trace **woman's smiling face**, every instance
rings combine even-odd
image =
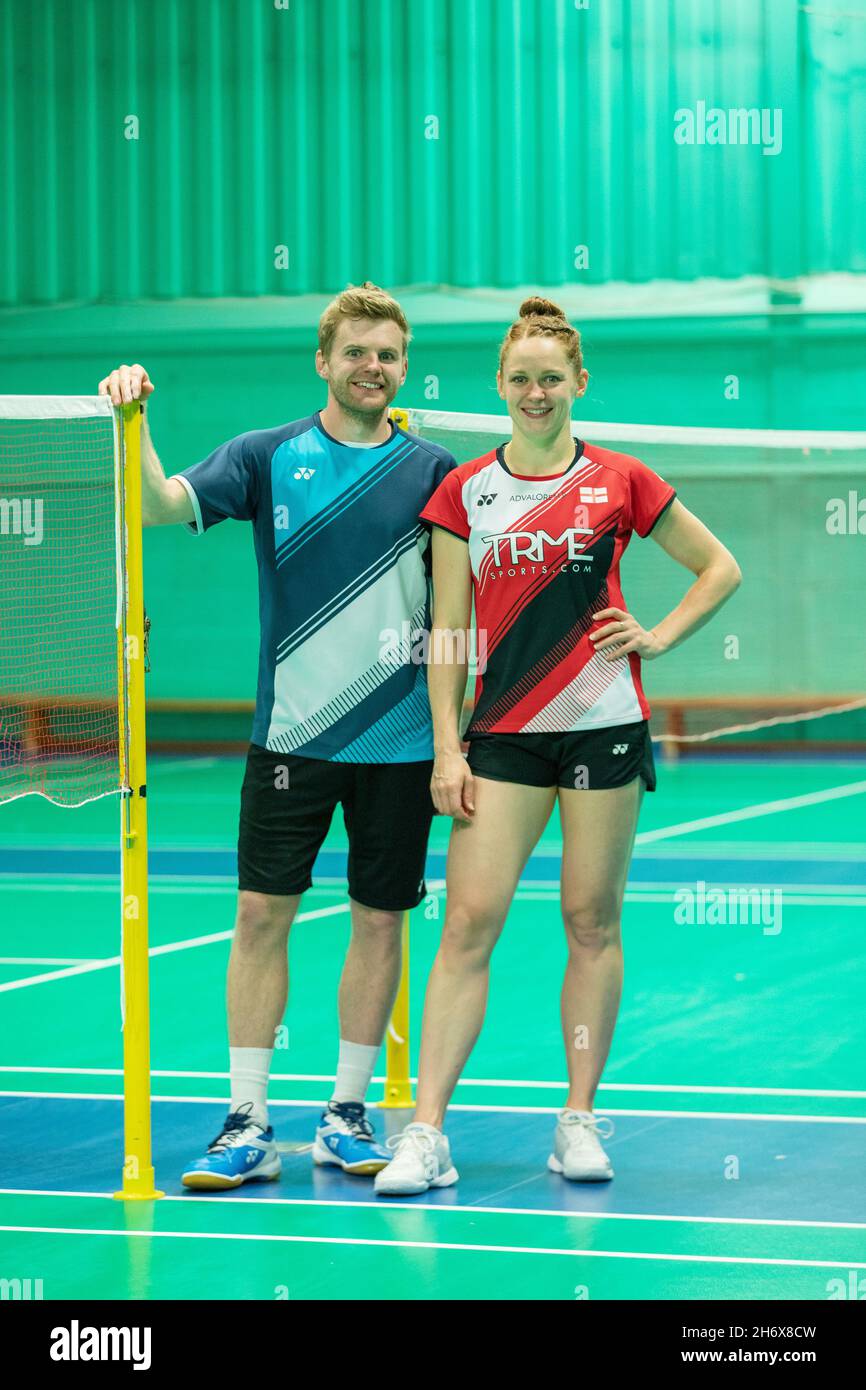
[[[503,366],[496,379],[500,397],[505,400],[515,428],[528,438],[541,442],[557,437],[570,420],[573,400],[584,393],[588,379],[587,371],[576,372],[556,335],[540,335],[520,339],[508,348]]]

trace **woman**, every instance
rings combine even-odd
[[[555,303],[528,299],[502,345],[497,385],[514,424],[511,441],[449,473],[420,515],[433,525],[434,614],[429,675],[435,750],[432,792],[438,812],[455,817],[448,857],[446,920],[426,995],[415,1122],[398,1137],[393,1160],[375,1179],[380,1194],[416,1193],[458,1180],[443,1127],[447,1104],[482,1027],[490,958],[524,868],[558,800],[563,840],[561,900],[569,954],[560,1003],[570,1086],[547,1166],[571,1180],[604,1180],[614,1176],[591,1107],[609,1050],[622,986],[621,908],[643,790],[655,790],[655,773],[639,665],[676,647],[710,618],[741,582],[740,570],[729,551],[676,499],[674,489],[636,459],[573,439],[570,410],[588,384],[578,334]],[[678,606],[649,631],[627,612],[619,583],[619,559],[633,531],[652,539],[697,577]],[[474,590],[479,674],[467,758],[462,755],[459,722],[467,672],[465,637]]]

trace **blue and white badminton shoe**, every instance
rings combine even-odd
[[[313,1161],[317,1164],[338,1166],[345,1172],[356,1175],[375,1175],[391,1161],[391,1153],[376,1142],[371,1123],[366,1117],[364,1104],[357,1102],[337,1102],[331,1101],[322,1115],[316,1134],[312,1152]]]
[[[251,1118],[252,1103],[247,1103],[227,1116],[221,1132],[208,1147],[206,1154],[193,1162],[182,1174],[182,1185],[195,1190],[221,1190],[239,1187],[243,1182],[276,1180],[281,1174],[281,1161],[271,1127],[265,1128]]]

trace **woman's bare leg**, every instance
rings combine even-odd
[[[640,778],[624,787],[592,791],[559,788],[559,797],[563,836],[562,911],[569,953],[562,991],[561,1010],[569,1079],[568,1108],[591,1112],[595,1092],[609,1052],[621,996],[623,972],[620,920],[624,893],[644,785]]]
[[[490,959],[525,864],[542,833],[553,808],[557,789],[532,787],[475,777],[475,816],[471,823],[455,822],[448,852],[446,884],[446,917],[440,946],[428,980],[423,1021],[415,1120],[441,1129],[449,1100],[480,1031],[486,1008]]]

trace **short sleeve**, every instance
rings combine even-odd
[[[631,527],[641,537],[648,536],[664,512],[669,508],[676,496],[675,489],[647,466],[635,459],[629,474],[630,490],[630,509]]]
[[[467,541],[470,534],[470,527],[462,496],[463,482],[458,469],[452,469],[443,479],[420,514],[420,520],[439,526]]]
[[[175,476],[188,492],[195,512],[195,522],[190,524],[190,529],[199,534],[225,519],[250,520],[255,516],[258,502],[259,482],[255,453],[249,444],[248,435],[240,435],[220,446],[205,459]]]

